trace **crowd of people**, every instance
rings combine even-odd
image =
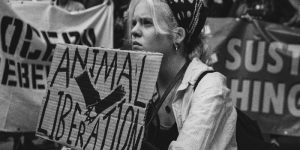
[[[172,150],[186,149],[187,150],[232,150],[241,149],[236,139],[236,123],[238,118],[238,114],[233,102],[228,98],[230,90],[226,85],[226,77],[216,71],[211,67],[210,52],[207,51],[203,43],[202,29],[205,23],[207,17],[235,17],[248,16],[265,21],[277,23],[292,27],[300,27],[300,0],[189,0],[119,0],[114,2],[115,6],[114,45],[115,48],[129,48],[133,50],[150,50],[154,52],[159,52],[164,54],[162,61],[154,94],[149,106],[146,121],[144,140],[142,144],[142,149],[149,150],[159,149],[163,150],[167,149]],[[102,0],[57,0],[55,4],[69,11],[80,11],[107,2]],[[274,145],[267,148],[277,150],[278,146]]]
[[[210,0],[206,2],[208,6],[207,17],[231,17],[236,18],[238,17],[249,16],[253,18],[279,24],[283,24],[287,26],[292,27],[300,28],[300,0]],[[114,30],[114,48],[129,48],[127,45],[126,27],[127,21],[127,11],[129,6],[130,0],[120,0],[118,1],[114,1],[115,6],[114,19],[115,23]],[[69,11],[77,11],[89,8],[103,3],[103,0],[57,0],[55,4],[64,8]]]

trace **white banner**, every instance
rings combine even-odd
[[[43,96],[45,96],[47,86],[46,82],[56,43],[67,43],[91,46],[112,48],[113,44],[113,5],[104,4],[81,12],[70,13],[62,9],[44,2],[40,3],[27,2],[22,4],[20,3],[12,3],[10,8],[5,2],[0,1],[0,93],[0,131],[34,131],[38,120],[38,112],[40,109]]]

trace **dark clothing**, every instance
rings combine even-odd
[[[296,11],[292,6],[288,0],[237,0],[232,6],[230,11],[228,17],[239,17],[243,15],[248,14],[253,17],[257,19],[259,19],[270,22],[277,23],[282,23],[288,21],[293,15]]]

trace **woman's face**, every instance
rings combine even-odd
[[[156,29],[153,23],[153,18],[151,15],[150,7],[149,6],[146,2],[145,0],[141,0],[137,6],[136,7],[134,11],[132,22],[131,36],[132,38],[132,49],[135,50],[145,50],[155,52],[160,52],[164,54],[168,54],[167,53],[172,51],[173,45],[172,39],[170,35],[162,34],[156,32]],[[158,19],[159,24],[162,25],[166,25],[162,19]]]

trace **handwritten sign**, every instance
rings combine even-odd
[[[37,135],[50,140],[61,143],[73,148],[80,149],[140,149],[142,139],[144,130],[144,119],[148,102],[152,97],[162,57],[162,54],[156,53],[142,52],[108,49],[95,48],[83,46],[59,44],[56,48],[52,63],[48,80],[48,86],[46,94],[43,100],[37,127]]]

